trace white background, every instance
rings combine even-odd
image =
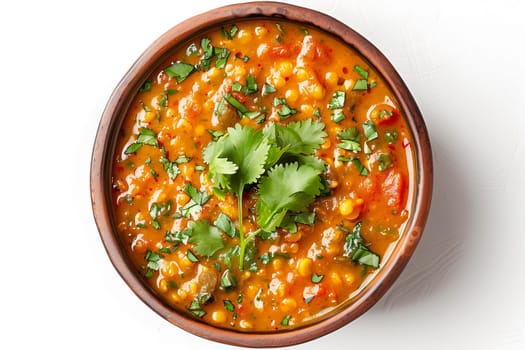
[[[317,9],[342,20],[373,42],[393,63],[410,88],[426,120],[433,147],[435,166],[434,196],[428,224],[416,253],[391,290],[365,315],[336,332],[297,348],[313,349],[525,349],[525,178],[525,9],[521,1],[373,1],[368,0],[310,1],[291,2]],[[154,39],[182,20],[229,1],[103,1],[3,1],[0,6],[0,195],[2,206],[0,210],[0,349],[54,349],[227,349],[231,347],[197,338],[164,321],[134,296],[115,271],[104,250],[92,216],[89,193],[90,156],[99,119],[112,90],[133,62]]]

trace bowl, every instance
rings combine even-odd
[[[137,60],[115,88],[102,115],[93,148],[90,178],[92,209],[101,239],[112,264],[129,287],[144,303],[169,322],[191,333],[207,339],[228,344],[250,347],[275,347],[302,343],[325,335],[353,321],[373,306],[387,291],[403,270],[413,253],[421,237],[430,207],[433,177],[432,153],[428,134],[421,114],[408,88],[387,58],[365,38],[343,23],[325,14],[309,9],[277,2],[252,2],[217,8],[189,19],[175,26],[154,42]],[[148,77],[163,63],[178,44],[208,28],[239,20],[256,20],[262,18],[277,18],[316,27],[337,37],[362,55],[386,81],[395,96],[413,139],[414,182],[411,186],[412,194],[411,214],[387,261],[381,268],[345,307],[318,321],[289,331],[273,332],[239,332],[206,324],[172,308],[150,289],[128,258],[117,233],[115,215],[112,208],[112,163],[118,134],[125,115],[133,98]]]

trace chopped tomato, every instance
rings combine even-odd
[[[387,176],[382,185],[382,190],[388,206],[395,210],[401,209],[404,201],[405,193],[406,189],[405,185],[405,181],[401,173],[394,169],[392,169]]]

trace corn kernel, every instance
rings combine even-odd
[[[268,50],[268,45],[263,43],[264,44],[260,44],[257,49],[257,56],[260,58],[265,56],[269,49]]]
[[[177,205],[182,206],[186,204],[190,199],[190,197],[185,193],[178,193],[176,196],[176,201]]]
[[[173,277],[178,271],[176,264],[173,262],[168,262],[163,266],[162,270],[162,274],[165,276],[169,277]]]
[[[183,300],[187,298],[187,292],[185,291],[181,288],[182,289],[178,289],[178,294],[180,298],[180,300]]]
[[[147,123],[149,123],[153,121],[156,117],[156,113],[152,111],[147,111],[149,112],[146,112],[143,118],[143,121]]]
[[[293,71],[293,64],[289,61],[285,60],[287,61],[284,61],[280,62],[277,68],[278,72],[283,76],[289,76]]]
[[[264,37],[268,32],[268,31],[265,27],[261,27],[259,26],[254,29],[256,30],[254,30],[257,37],[260,38]]]
[[[351,199],[346,199],[339,203],[339,210],[341,214],[341,215],[346,216],[351,214],[354,209],[354,201]]]
[[[334,181],[336,180],[332,181],[329,184],[329,188],[332,189],[336,188],[339,184],[338,181]]]
[[[303,232],[299,231],[295,233],[290,233],[285,236],[284,239],[286,242],[293,243],[298,242],[302,237],[302,233]]]
[[[182,164],[182,166],[180,166],[181,175],[185,177],[186,179],[190,179],[191,177],[194,173],[194,166],[190,166],[190,165],[186,163],[187,164]]]
[[[296,102],[299,96],[298,91],[295,89],[290,89],[285,92],[285,96],[288,102],[292,103]]]
[[[243,29],[238,32],[237,37],[239,40],[241,44],[248,44],[252,39],[252,34],[248,31]]]
[[[174,117],[176,112],[175,109],[171,108],[167,108],[165,112],[165,116],[169,118]]]
[[[355,276],[353,274],[349,273],[345,273],[344,275],[344,279],[347,284],[349,285],[353,284],[355,280]]]
[[[342,281],[338,273],[334,271],[332,272],[331,272],[329,277],[333,287],[338,288],[340,288],[342,284]]]
[[[277,89],[282,88],[286,83],[285,79],[278,74],[273,74],[271,77],[271,85],[272,85]]]
[[[272,262],[272,266],[274,270],[279,271],[281,269],[282,265],[282,259],[273,259]]]
[[[224,69],[225,69],[225,72],[229,74],[230,73],[233,71],[235,66],[232,64],[227,64]]]
[[[236,81],[242,81],[244,78],[246,74],[246,70],[244,67],[240,66],[236,66],[232,73],[232,78]]]
[[[294,300],[296,299],[290,298],[289,297],[283,299],[280,306],[280,310],[287,312],[293,310],[297,307],[297,302]]]
[[[297,68],[295,73],[298,81],[301,82],[306,80],[309,78],[309,74],[306,69],[302,68]]]
[[[328,72],[325,74],[325,78],[326,84],[330,87],[334,87],[337,85],[338,77],[336,73],[332,72]]]
[[[305,277],[309,276],[312,274],[313,268],[313,263],[312,259],[308,258],[302,258],[298,261],[297,265],[297,269],[300,276]]]
[[[296,243],[291,243],[289,247],[289,251],[290,253],[294,253],[294,254],[298,252],[299,248],[299,245]]]
[[[205,132],[206,131],[204,126],[202,124],[198,124],[195,128],[195,130],[194,131],[196,136],[202,136]]]
[[[181,265],[183,265],[185,267],[189,267],[193,265],[193,262],[190,261],[187,257],[188,256],[183,256],[183,258],[181,260]]]
[[[214,311],[211,316],[212,320],[216,323],[223,323],[225,322],[227,317],[225,312],[223,311]]]
[[[207,75],[210,80],[214,80],[219,77],[220,77],[221,72],[218,68],[214,67],[212,67],[208,70]]]
[[[277,290],[278,294],[280,297],[284,297],[284,296],[286,293],[286,284],[282,283],[278,286]]]
[[[178,303],[182,300],[181,299],[177,292],[172,292],[169,297],[176,303]]]
[[[354,81],[350,79],[346,80],[345,80],[343,85],[346,90],[350,90],[353,86],[354,85]]]
[[[252,323],[246,320],[242,320],[239,322],[239,326],[244,329],[249,329],[253,328],[253,327]]]
[[[325,95],[325,89],[319,84],[315,84],[311,89],[311,93],[312,97],[318,100],[321,100]]]
[[[311,105],[307,104],[302,104],[300,107],[301,112],[302,112],[308,115],[309,116],[313,115],[313,107]]]
[[[161,293],[166,293],[168,291],[167,282],[165,279],[161,279],[158,284],[158,288]]]

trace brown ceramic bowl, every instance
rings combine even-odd
[[[347,324],[361,315],[377,302],[391,286],[406,265],[420,240],[429,210],[432,192],[433,172],[431,148],[425,124],[413,98],[403,81],[390,63],[381,52],[363,37],[344,24],[333,18],[313,10],[276,2],[254,2],[228,6],[209,11],[178,24],[153,43],[139,58],[119,83],[109,100],[101,120],[94,145],[91,168],[91,192],[93,212],[103,243],[112,263],[124,280],[138,297],[156,312],[170,322],[191,333],[215,341],[249,347],[273,347],[301,343],[327,334]],[[177,311],[168,305],[150,289],[132,265],[117,235],[111,197],[111,173],[113,157],[118,133],[131,100],[147,78],[172,53],[179,43],[207,29],[234,20],[262,18],[277,17],[315,26],[338,37],[363,55],[383,77],[390,86],[402,110],[413,137],[414,145],[416,184],[411,184],[414,195],[411,214],[405,229],[387,261],[371,280],[347,306],[338,310],[330,316],[312,324],[288,331],[273,333],[248,333],[222,329],[200,322]]]

